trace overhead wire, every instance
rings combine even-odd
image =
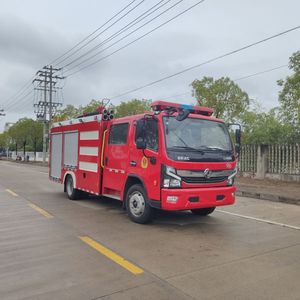
[[[124,96],[145,88],[156,84],[166,80],[177,76],[203,66],[234,54],[245,50],[253,47],[257,45],[261,44],[270,40],[291,32],[299,29],[300,25],[299,25],[278,33],[257,41],[236,49],[210,59],[177,72],[161,78],[153,81],[141,86],[120,94],[112,97],[109,99],[113,99]]]
[[[248,75],[234,79],[232,80],[235,81],[239,81],[250,78],[256,76],[266,73],[267,73],[280,69],[288,67],[288,64],[283,64],[285,65],[281,65],[273,68],[267,69],[263,71],[258,72]]]
[[[83,43],[87,40],[106,25],[114,19],[129,7],[135,2],[138,0],[132,0],[132,1],[115,14],[112,17],[99,27],[86,37],[76,44],[70,49],[55,59],[51,62],[48,65],[53,64],[63,57],[71,52],[77,47]],[[20,97],[30,88],[28,87],[32,87],[32,80],[36,77],[34,76],[19,89],[17,93],[10,97],[2,103],[0,103],[0,107],[7,108],[5,107],[10,107],[14,104],[18,102]],[[144,2],[144,0],[140,2]],[[13,102],[10,101],[13,100]]]
[[[107,58],[124,49],[136,42],[147,36],[157,30],[169,23],[180,16],[189,11],[198,5],[204,2],[206,0],[202,0],[189,7],[183,11],[179,13],[173,17],[164,22],[158,26],[149,31],[141,36],[128,43],[109,54],[85,66],[84,66],[78,70],[66,75],[66,76],[70,77],[79,72],[94,65]]]
[[[182,12],[169,20],[166,22],[157,27],[153,30],[152,29],[150,33],[149,31],[146,35],[147,35],[161,27],[167,23],[168,23],[179,16],[191,9],[197,5],[205,1],[206,0],[201,0],[203,1],[200,1],[191,7]],[[15,102],[15,104],[18,100],[16,97]],[[140,39],[143,37],[138,38]],[[110,56],[113,54],[108,55]],[[180,0],[181,3],[182,0]],[[33,76],[32,80],[34,78]],[[29,88],[29,87],[30,86],[26,87]],[[167,2],[169,2],[168,0]]]
[[[274,71],[280,69],[288,67],[288,64],[284,64],[286,65],[281,65],[276,67],[270,68],[265,70],[250,74],[240,77],[234,79],[231,81],[240,81],[253,77],[257,76]],[[185,92],[183,93],[170,96],[164,97],[157,97],[160,99],[168,99],[182,96],[186,95],[191,94],[191,91],[187,92]]]
[[[18,107],[18,111],[20,107],[20,103],[21,104],[26,102],[26,106],[27,104],[27,100],[29,99],[28,96],[31,96],[34,92],[35,91],[31,90],[16,103],[10,106],[5,110],[8,112],[9,112],[13,111],[13,108]]]
[[[77,53],[82,49],[85,47],[100,36],[102,34],[105,32],[117,23],[129,14],[146,0],[141,0],[137,5],[132,8],[122,16],[119,18],[109,26],[103,30],[94,37],[89,41],[84,44],[71,54],[69,55],[65,58],[57,63],[56,64],[56,65],[60,64],[65,61],[72,56]]]
[[[96,53],[90,57],[86,59],[69,69],[66,71],[70,71],[74,69],[97,56],[102,53],[106,50],[112,47],[128,37],[129,36],[136,32],[147,25],[155,20],[165,13],[169,11],[176,6],[185,0],[180,0],[159,14],[142,25],[132,31],[118,40],[107,47]],[[203,1],[205,0],[201,0]],[[64,67],[66,67],[65,65]]]
[[[35,78],[33,77],[29,80],[31,81],[28,81],[14,94],[8,98],[2,103],[0,103],[0,107],[6,108],[12,102],[26,91],[28,90],[28,88],[32,86],[32,80]]]
[[[120,14],[125,10],[132,4],[138,0],[132,0],[132,1],[120,10],[115,14],[108,20],[95,30],[83,39],[77,43],[70,49],[55,59],[49,63],[50,65],[55,64],[53,63],[60,64],[55,62],[57,62],[60,59],[74,50],[75,48],[83,43],[100,30],[106,25]]]
[[[65,68],[91,53],[97,49],[115,38],[128,30],[152,14],[171,1],[172,0],[168,0],[160,6],[158,7],[157,6],[166,0],[160,0],[160,1],[144,12],[126,25],[110,36],[100,43],[96,45],[92,48],[78,57],[74,59],[74,60],[63,66],[63,68]],[[153,8],[157,7],[156,9]]]

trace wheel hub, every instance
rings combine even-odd
[[[142,194],[138,192],[134,192],[136,193],[131,194],[129,200],[129,207],[132,214],[137,217],[141,216],[144,212],[145,208],[145,202],[144,198]]]

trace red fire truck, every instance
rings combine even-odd
[[[213,112],[211,108],[172,103],[161,101],[152,102],[152,112],[147,112],[143,114],[114,119],[112,113],[103,108],[99,108],[96,114],[81,116],[75,119],[54,123],[51,129],[49,175],[51,180],[62,183],[69,199],[75,200],[87,193],[121,200],[131,220],[138,223],[146,223],[152,219],[155,209],[170,210],[188,210],[197,215],[207,215],[213,212],[216,206],[229,205],[234,203],[236,187],[234,185],[234,178],[237,172],[237,150],[240,143],[240,129],[236,129],[236,148],[234,147],[226,125],[222,120],[212,117]]]

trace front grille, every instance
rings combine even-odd
[[[215,183],[219,183],[227,180],[228,177],[226,176],[222,176],[220,177],[213,177],[209,178],[201,177],[182,177],[182,180],[187,183],[194,184],[200,183],[205,184]]]

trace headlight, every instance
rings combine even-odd
[[[230,178],[230,180],[229,178],[227,182],[229,186],[232,186],[234,183],[234,178]]]
[[[176,188],[181,187],[181,177],[179,177],[176,173],[176,169],[172,167],[166,166],[164,166],[163,169],[163,175],[162,186],[166,188]]]
[[[232,174],[228,177],[227,183],[230,187],[231,186],[234,184],[234,179],[237,173],[237,169],[234,169]]]

